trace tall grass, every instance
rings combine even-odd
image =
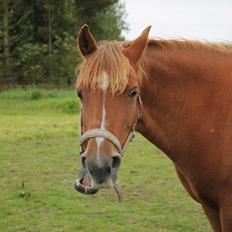
[[[0,99],[5,99],[28,100],[35,100],[51,98],[67,98],[74,97],[75,95],[75,90],[73,89],[51,89],[31,88],[25,88],[27,89],[20,88],[16,88],[18,89],[14,89],[0,92]]]
[[[13,115],[14,113],[17,114],[18,106],[18,101],[24,101],[25,113],[31,112],[40,113],[44,113],[54,111],[52,112],[75,113],[79,113],[79,102],[76,96],[75,90],[70,89],[43,89],[37,88],[23,89],[19,89],[12,89],[14,90],[0,92],[0,100],[2,100],[2,104],[0,108],[3,112],[11,111]]]

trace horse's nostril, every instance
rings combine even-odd
[[[83,168],[86,168],[86,157],[82,155],[81,158],[81,163]]]
[[[111,172],[111,167],[109,166],[105,168],[105,172],[106,174],[110,174]]]
[[[121,160],[120,156],[114,156],[112,157],[113,161],[112,164],[112,168],[118,168],[120,166]]]

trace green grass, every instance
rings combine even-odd
[[[184,190],[177,178],[171,162],[157,149],[141,136],[137,136],[135,140],[128,148],[123,160],[119,175],[119,182],[123,191],[124,201],[119,203],[115,194],[111,189],[103,190],[93,196],[84,196],[74,191],[73,182],[80,167],[78,151],[78,104],[74,91],[60,90],[19,90],[0,93],[0,226],[0,231],[8,232],[23,231],[39,231],[70,232],[83,231],[87,232],[130,231],[156,231],[160,232],[171,231],[194,231],[198,232],[209,231],[209,226],[200,206],[191,199]],[[33,91],[38,91],[35,95],[40,97],[33,97]]]

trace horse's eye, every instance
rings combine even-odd
[[[132,98],[136,96],[137,92],[136,89],[134,89],[130,91],[128,95],[128,96]]]
[[[81,101],[83,98],[83,96],[81,91],[77,91],[77,95],[80,99]]]

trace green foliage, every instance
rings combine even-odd
[[[73,1],[53,0],[49,1],[41,0],[36,1],[26,0],[20,0],[16,1],[10,0],[0,0],[0,9],[0,19],[6,26],[0,25],[0,85],[4,87],[4,85],[41,85],[60,86],[64,87],[73,85],[75,78],[75,68],[80,60],[76,47],[76,36],[77,32],[84,23],[89,24],[97,39],[122,39],[121,34],[122,30],[126,30],[127,26],[124,20],[125,16],[124,6],[117,0],[93,0],[87,1],[77,0]],[[9,58],[6,55],[9,49]],[[5,37],[7,41],[3,43]]]
[[[54,107],[64,113],[77,113],[79,110],[79,105],[77,99],[63,99],[60,101],[55,104],[54,103]]]
[[[45,74],[44,65],[45,62],[44,57],[46,57],[47,50],[47,46],[46,44],[42,44],[42,45],[38,43],[35,44],[31,43],[25,43],[20,47],[16,48],[15,51],[18,55],[17,54],[18,59],[15,62],[15,71],[22,77],[25,83],[29,83],[30,84],[35,85],[35,82],[42,78]]]
[[[34,100],[40,99],[42,95],[40,91],[38,90],[34,90],[31,94],[31,99]]]
[[[121,32],[128,29],[127,25],[125,21],[125,6],[117,0],[90,0],[88,1],[76,0],[76,9],[78,20],[78,25],[79,27],[85,23],[89,25],[91,29],[97,40],[117,39],[118,40],[122,39]]]

